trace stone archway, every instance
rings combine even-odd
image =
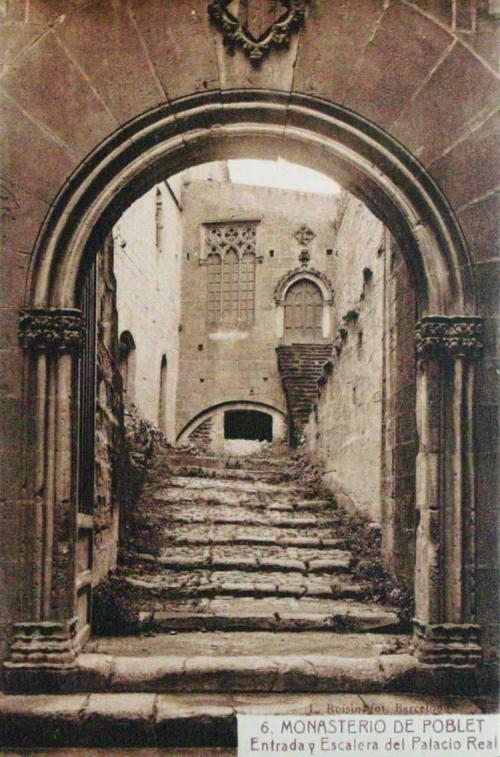
[[[481,322],[475,315],[475,301],[467,249],[451,210],[427,172],[401,146],[376,126],[344,109],[310,97],[269,92],[232,92],[226,96],[207,94],[184,99],[171,110],[160,108],[130,123],[89,157],[57,198],[41,232],[31,267],[20,329],[35,403],[26,398],[35,419],[35,441],[31,447],[40,498],[42,555],[35,565],[33,584],[50,598],[49,611],[34,602],[30,622],[19,624],[7,670],[13,681],[17,670],[38,669],[36,651],[41,639],[51,638],[45,661],[51,669],[70,670],[89,627],[76,628],[75,541],[77,514],[73,485],[74,375],[85,326],[75,304],[83,262],[91,258],[97,245],[126,206],[163,176],[204,161],[219,158],[281,155],[334,176],[369,206],[394,234],[415,277],[420,318],[416,333],[419,364],[417,409],[420,446],[417,461],[417,506],[420,515],[417,539],[416,596],[417,600],[416,629],[419,656],[424,665],[452,665],[462,670],[474,667],[480,655],[472,585],[474,556],[473,517],[472,393],[473,363],[481,348]],[[44,529],[49,519],[56,525],[50,532]],[[47,422],[55,433],[46,436]],[[48,479],[56,485],[43,486]]]

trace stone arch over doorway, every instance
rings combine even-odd
[[[37,475],[58,482],[40,505],[59,525],[58,542],[48,533],[43,538],[45,555],[56,555],[48,572],[35,564],[35,579],[51,597],[49,617],[33,604],[34,621],[57,621],[58,631],[75,652],[89,630],[83,626],[75,636],[75,538],[77,518],[72,467],[73,378],[84,325],[75,305],[81,271],[116,219],[130,203],[161,178],[203,161],[234,157],[275,157],[280,155],[330,174],[359,197],[391,229],[414,276],[420,318],[416,336],[419,364],[417,410],[420,446],[417,461],[417,507],[420,514],[417,538],[416,600],[416,629],[420,659],[426,664],[441,663],[452,644],[460,648],[460,666],[475,666],[480,652],[473,595],[470,589],[474,560],[474,537],[468,525],[473,522],[472,390],[473,362],[481,348],[481,325],[477,316],[469,255],[454,214],[432,178],[410,153],[378,127],[343,108],[311,97],[271,92],[234,91],[227,95],[209,94],[190,97],[169,108],[159,108],[129,123],[92,153],[61,191],[46,219],[33,256],[21,321],[21,339],[27,350],[29,382],[39,400],[31,411],[35,418],[35,444],[31,447]],[[49,416],[57,430],[58,445],[43,433]]]
[[[273,440],[283,439],[286,435],[286,421],[284,413],[277,408],[262,402],[242,401],[235,400],[222,403],[205,409],[199,413],[187,423],[177,436],[177,442],[181,444],[190,441],[193,437],[198,442],[206,442],[207,447],[223,452],[225,434],[224,425],[226,412],[237,411],[252,411],[268,415],[272,421],[271,428]]]
[[[333,288],[327,276],[316,270],[299,267],[286,274],[277,284],[274,295],[275,302],[278,307],[277,314],[277,333],[282,337],[288,337],[286,323],[287,298],[292,288],[302,282],[308,284],[316,289],[319,294],[321,314],[318,313],[318,322],[317,337],[327,339],[332,337],[331,308],[333,302]]]
[[[46,219],[38,239],[30,268],[25,300],[28,306],[70,307],[74,302],[82,263],[93,251],[104,230],[109,229],[131,203],[163,177],[203,162],[234,157],[281,157],[321,171],[334,178],[364,202],[390,229],[415,277],[421,316],[431,312],[450,313],[475,313],[475,303],[469,256],[460,228],[448,204],[436,184],[415,158],[385,132],[343,108],[302,95],[295,95],[290,99],[279,93],[232,92],[226,103],[216,95],[196,96],[184,99],[175,115],[168,109],[160,108],[124,127],[89,157],[60,193]],[[181,135],[178,124],[182,120]]]

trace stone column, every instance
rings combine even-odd
[[[75,543],[77,508],[77,494],[75,490],[74,447],[75,437],[78,354],[83,343],[85,330],[81,311],[74,309],[55,309],[35,308],[20,311],[19,338],[27,356],[30,395],[27,400],[34,418],[34,438],[27,441],[32,447],[33,472],[30,481],[35,501],[36,520],[34,530],[32,619],[14,625],[9,660],[3,665],[7,690],[36,690],[41,687],[53,688],[53,681],[59,679],[56,688],[64,688],[64,681],[74,668],[74,662],[79,650],[76,635],[75,600]]]
[[[475,601],[473,591],[475,548],[474,466],[472,436],[473,430],[472,417],[473,361],[479,357],[482,347],[482,321],[475,317],[428,316],[419,322],[416,329],[417,375],[417,425],[419,444],[417,460],[417,506],[418,523],[416,547],[416,577],[415,582],[416,604],[415,633],[418,659],[423,666],[460,671],[475,668],[481,659],[479,627],[475,622]]]

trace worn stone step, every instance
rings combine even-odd
[[[289,513],[284,514],[272,512],[260,515],[250,510],[233,511],[227,510],[219,511],[216,507],[209,511],[185,511],[177,509],[165,515],[169,526],[175,527],[176,524],[201,524],[228,526],[235,525],[241,527],[259,527],[287,529],[324,529],[331,530],[331,526],[326,521],[322,521],[314,515],[305,515]]]
[[[179,465],[174,468],[174,473],[179,476],[190,478],[201,478],[215,480],[264,482],[271,483],[286,483],[290,476],[286,470],[274,469],[230,468],[213,468],[205,466],[187,465]]]
[[[336,548],[321,546],[315,548],[277,544],[236,544],[230,541],[214,545],[200,544],[175,545],[162,548],[159,553],[133,551],[125,553],[123,560],[125,564],[132,564],[137,560],[148,563],[161,565],[172,570],[182,570],[205,566],[209,564],[234,567],[240,565],[245,569],[250,569],[254,566],[260,566],[262,570],[279,568],[283,570],[315,571],[320,568],[326,572],[330,572],[324,561],[336,561],[347,557],[351,554],[343,549],[343,543],[339,540]],[[332,570],[336,570],[336,565],[332,565]]]
[[[168,524],[164,523],[161,528],[158,523],[142,529],[143,537],[138,531],[135,540],[137,551],[149,551],[153,546],[159,554],[164,544],[179,546],[191,545],[196,546],[205,546],[231,544],[278,545],[314,548],[330,548],[339,543],[331,529],[318,527],[308,528],[303,536],[304,529],[299,529],[299,536],[293,528],[281,528],[273,526],[259,526],[235,523],[231,524],[193,523],[173,523]]]
[[[193,570],[184,572],[166,571],[150,575],[127,576],[125,580],[131,587],[166,598],[189,596],[194,597],[238,596],[249,597],[309,597],[331,599],[363,597],[366,593],[366,586],[347,580],[334,579],[330,576],[321,575],[310,577],[297,573],[280,573],[275,571],[264,574],[225,570],[217,571]]]
[[[204,534],[194,533],[192,528],[180,527],[171,536],[170,543],[178,545],[207,546],[245,545],[259,547],[302,548],[320,550],[328,550],[332,548],[342,548],[345,543],[345,540],[326,537],[323,532],[319,535],[298,535],[288,532],[283,532],[276,528],[268,529],[264,534],[260,528],[240,530],[218,528],[215,534],[212,529],[207,528]]]
[[[200,569],[211,570],[238,570],[252,573],[273,571],[299,573],[338,573],[347,571],[351,568],[352,558],[349,552],[339,550],[317,551],[307,551],[302,557],[299,550],[294,550],[295,556],[283,554],[256,554],[254,550],[249,554],[242,553],[238,548],[232,547],[226,548],[225,553],[214,553],[215,547],[211,549],[191,550],[184,548],[165,550],[159,557],[146,553],[136,553],[130,557],[130,562],[139,561],[158,568],[181,572]]]
[[[293,509],[323,510],[329,513],[333,509],[326,500],[322,506],[306,504],[306,500],[298,493],[287,492],[277,493],[234,491],[229,488],[223,490],[208,486],[200,490],[187,487],[177,489],[172,487],[163,489],[155,494],[153,500],[153,510],[160,513],[161,509],[166,511],[176,505],[186,507],[190,505],[209,510],[215,505],[224,506],[230,506],[234,508],[247,507],[258,507],[266,509],[275,504],[289,505]],[[300,505],[295,503],[300,501]]]
[[[257,493],[268,494],[293,494],[300,490],[300,482],[297,482],[293,485],[288,482],[278,483],[272,483],[256,480],[249,481],[237,479],[225,478],[212,479],[208,480],[202,477],[195,477],[173,476],[168,480],[167,489],[188,489],[192,491],[204,491],[206,490],[218,492],[241,492],[253,494]]]
[[[95,636],[85,646],[84,653],[97,653],[115,657],[124,657],[179,656],[183,657],[202,656],[264,656],[276,653],[290,655],[322,654],[338,657],[376,657],[380,655],[409,653],[412,648],[412,636],[404,634],[367,633],[336,633],[329,630],[325,632],[315,631],[298,633],[252,632],[198,632],[156,633],[145,635],[105,636]]]
[[[328,535],[335,536],[336,527],[321,513],[294,510],[293,508],[280,506],[263,508],[243,506],[233,507],[214,503],[211,508],[201,508],[190,503],[183,505],[170,506],[162,512],[152,517],[137,518],[135,524],[136,530],[145,529],[172,529],[175,525],[212,526],[230,526],[260,528],[297,529],[297,534],[302,535],[304,530],[317,529],[326,530]]]
[[[292,503],[276,501],[272,502],[261,501],[257,499],[253,502],[247,500],[234,503],[228,502],[221,498],[197,501],[189,499],[165,501],[154,506],[148,514],[139,514],[136,518],[136,527],[162,524],[167,525],[173,522],[183,523],[246,524],[253,526],[310,528],[319,527],[334,528],[334,523],[328,508],[295,508]]]
[[[210,478],[206,479],[202,477],[177,475],[170,478],[167,483],[167,488],[172,489],[188,489],[191,491],[203,491],[207,488],[214,491],[220,491],[243,492],[251,494],[292,494],[301,489],[300,482],[291,483],[288,481],[276,482],[264,481],[255,478],[250,480],[244,479],[241,476],[242,471],[234,471],[233,476],[228,475],[219,471],[217,478]]]
[[[343,548],[344,544],[342,540],[332,540],[335,546],[319,546],[315,548],[304,546],[290,546],[285,543],[266,545],[244,544],[238,545],[228,544],[214,545],[209,549],[213,560],[223,560],[227,558],[233,558],[235,554],[239,557],[246,559],[254,559],[262,565],[271,564],[275,560],[285,561],[290,560],[299,563],[309,570],[312,562],[317,560],[345,558],[351,554]]]
[[[333,701],[330,693],[305,693],[211,694],[208,700],[206,693],[172,694],[138,693],[80,693],[64,695],[12,696],[0,695],[0,745],[8,749],[7,755],[16,754],[13,749],[37,750],[38,757],[88,757],[89,747],[95,757],[130,757],[131,751],[139,757],[236,757],[236,719],[238,714],[283,715],[308,715],[312,713],[331,717],[344,714],[396,714],[421,712],[430,713],[481,714],[480,706],[464,696],[438,696],[410,693],[361,693],[336,693]],[[391,690],[396,679],[388,674]],[[406,681],[412,675],[408,670]],[[51,749],[43,753],[38,749]]]
[[[247,470],[261,472],[266,472],[275,471],[279,472],[286,471],[290,468],[290,457],[268,456],[247,456],[243,458],[238,458],[227,456],[218,456],[206,454],[195,454],[179,452],[170,452],[168,458],[169,463],[173,465],[184,465],[226,471]]]
[[[335,507],[326,499],[306,499],[294,494],[286,493],[281,496],[258,493],[254,495],[237,496],[222,490],[217,493],[213,490],[207,488],[198,497],[198,490],[193,494],[187,489],[167,489],[155,494],[153,509],[154,514],[169,514],[179,510],[185,512],[212,512],[217,508],[226,508],[239,513],[243,511],[257,511],[271,514],[276,511],[292,512],[298,514],[316,514],[335,519]]]
[[[375,657],[349,658],[317,654],[304,655],[216,656],[196,656],[112,657],[100,654],[82,654],[78,659],[78,677],[75,683],[77,690],[90,692],[191,693],[205,692],[212,693],[260,692],[267,693],[290,692],[376,692],[396,688],[401,691],[410,690],[416,665],[415,657],[407,654],[385,655]]]
[[[236,513],[240,518],[242,513],[247,513],[249,517],[253,517],[257,512],[258,517],[267,516],[273,516],[278,512],[291,513],[298,516],[314,516],[336,521],[335,509],[327,500],[313,499],[309,500],[287,495],[282,497],[260,495],[256,496],[232,499],[223,494],[213,496],[206,491],[202,497],[186,495],[186,490],[180,490],[184,493],[180,497],[178,491],[172,489],[172,496],[164,492],[156,496],[155,503],[151,508],[155,516],[162,515],[170,517],[177,513],[186,513],[209,514],[225,512],[230,513]],[[145,515],[138,513],[139,518]]]
[[[140,614],[137,630],[162,632],[203,630],[216,631],[280,631],[295,632],[308,631],[379,632],[398,632],[399,620],[396,612],[378,605],[353,600],[333,601],[325,599],[301,598],[257,598],[227,597],[223,598],[198,598],[189,604],[187,600],[172,600],[159,602],[152,599],[147,603],[150,609],[146,609]]]

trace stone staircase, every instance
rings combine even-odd
[[[291,480],[288,459],[222,460],[205,455],[196,456],[168,453],[154,465],[131,524],[130,548],[109,586],[132,614],[128,627],[116,616],[117,634],[92,638],[73,665],[62,671],[42,670],[39,676],[25,677],[23,670],[8,694],[0,694],[0,746],[11,748],[69,747],[83,749],[107,748],[105,754],[114,754],[113,747],[150,748],[147,754],[182,754],[185,748],[200,748],[188,754],[200,756],[235,754],[237,714],[332,715],[332,704],[338,712],[371,713],[392,712],[406,702],[409,707],[434,707],[439,711],[479,712],[478,707],[468,700],[443,700],[414,695],[420,685],[418,666],[401,631],[396,610],[369,600],[370,586],[355,577],[354,558],[340,534],[345,516],[328,496],[311,498],[304,481]]]
[[[287,481],[288,460],[246,461],[245,468],[216,468],[217,459],[206,457],[172,459],[176,473],[155,490],[135,514],[131,548],[114,580],[125,588],[132,604],[141,608],[137,628],[156,632],[205,630],[274,631],[323,630],[360,631],[398,631],[398,617],[395,610],[369,602],[370,586],[353,577],[353,559],[343,540],[335,535],[343,516],[328,497],[310,499],[306,488],[296,481]]]
[[[301,433],[308,419],[318,394],[318,382],[322,374],[324,364],[331,356],[332,344],[293,344],[291,345],[282,345],[277,348],[278,364],[286,397],[290,422],[290,434],[293,444],[297,444]]]

